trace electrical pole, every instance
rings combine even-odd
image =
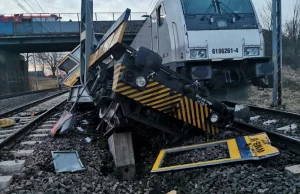
[[[56,65],[56,71],[57,83],[57,87],[60,88],[59,85],[59,76],[58,73],[59,75],[59,71]]]
[[[80,47],[81,51],[80,58],[80,73],[81,83],[84,87],[87,83],[87,80],[90,57],[91,53],[92,53],[93,37],[93,0],[82,0],[81,3],[81,13],[80,34]]]
[[[280,106],[283,104],[282,101],[282,8],[281,10],[282,6],[281,0],[272,0],[272,60],[274,64],[274,68],[273,87],[273,95],[272,106]]]
[[[35,53],[33,53],[34,64],[35,72],[35,80],[36,90],[38,90],[38,86],[37,73],[36,63],[35,58]]]

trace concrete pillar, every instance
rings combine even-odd
[[[121,178],[124,180],[132,180],[135,176],[135,161],[133,148],[132,141],[132,137],[130,132],[126,133],[116,133],[110,136],[108,140],[110,151],[112,153],[115,163],[115,165]]]
[[[25,80],[25,77],[28,77],[28,67],[27,62],[21,62],[23,58],[22,57],[20,61],[20,54],[18,53],[10,52],[2,50],[0,50],[0,95],[3,95],[13,93],[23,92],[27,90],[28,88],[28,79]]]
[[[28,69],[29,71],[28,61],[26,61],[25,57],[23,55],[19,55],[20,57],[20,66],[22,73],[23,71],[24,81],[24,85],[25,91],[28,91],[29,89],[29,76]]]

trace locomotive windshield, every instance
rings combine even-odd
[[[251,14],[253,13],[253,9],[250,0],[181,0],[182,2],[183,7],[185,15],[193,15],[214,14],[225,14],[229,12],[232,12],[238,14]]]
[[[218,1],[221,13],[227,12],[226,9],[228,10],[232,10],[234,13],[249,14],[253,13],[253,10],[251,4],[249,0],[220,0]]]
[[[187,15],[191,15],[206,14],[216,14],[217,12],[217,10],[214,4],[213,0],[182,0],[182,4],[184,9],[184,13]]]

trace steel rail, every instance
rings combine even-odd
[[[287,149],[287,150],[297,154],[300,155],[300,139],[293,138],[280,133],[275,132],[267,129],[255,126],[237,121],[234,121],[233,123],[233,127],[235,127],[238,131],[250,133],[261,133],[265,132],[268,136],[273,144],[281,148]]]
[[[16,93],[14,93],[6,95],[2,95],[0,96],[0,100],[7,99],[15,97],[23,96],[31,94],[40,93],[50,91],[58,90],[58,88],[50,88],[52,89],[39,90],[35,91],[31,91]]]
[[[21,128],[21,129],[14,133],[10,136],[3,140],[0,144],[0,150],[5,149],[9,149],[15,145],[15,143],[19,141],[23,138],[29,133],[40,123],[46,118],[53,112],[61,105],[67,101],[68,100],[64,100],[47,111],[32,121]]]
[[[264,108],[256,106],[251,105],[247,105],[250,109],[251,111],[256,112],[262,112],[267,114],[271,116],[279,116],[294,120],[294,119],[297,120],[299,119],[300,121],[300,114],[290,112],[286,111],[272,109],[268,108]],[[230,102],[224,102],[226,105],[230,106],[234,106],[238,103]]]
[[[237,130],[250,133],[260,133],[264,132],[267,133],[272,143],[273,144],[279,147],[282,147],[292,152],[300,155],[300,139],[295,138],[273,131],[264,128],[249,124],[237,121],[233,121],[233,125]],[[285,111],[259,107],[258,106],[248,105],[251,111],[256,112],[261,112],[267,114],[271,116],[278,116],[286,118],[293,120],[300,120],[300,114]],[[234,106],[238,103],[231,102],[227,102],[226,100],[225,104],[229,106]]]
[[[34,101],[18,107],[7,111],[5,112],[0,114],[0,118],[4,118],[9,116],[17,112],[19,112],[23,110],[24,109],[31,107],[48,100],[56,97],[63,94],[68,92],[69,91],[64,91],[41,99]]]

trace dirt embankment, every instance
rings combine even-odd
[[[283,104],[286,105],[286,110],[288,111],[300,113],[300,70],[294,70],[289,67],[284,67],[282,72],[283,78]],[[258,106],[263,107],[269,107],[272,103],[272,89],[257,90],[257,88],[255,87],[250,87],[249,95],[249,99],[240,103],[244,103]]]

